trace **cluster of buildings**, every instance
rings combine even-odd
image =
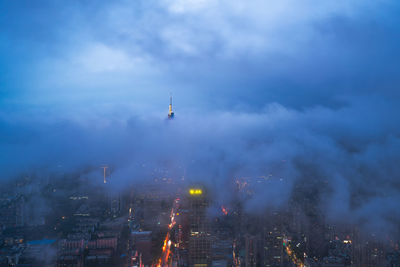
[[[176,195],[171,208],[169,227],[162,249],[163,253],[159,257],[153,256],[152,265],[163,266],[301,266],[337,267],[358,266],[399,266],[400,262],[399,244],[394,237],[381,236],[361,230],[359,226],[350,224],[331,224],[324,217],[308,200],[299,201],[293,198],[286,207],[275,208],[267,208],[261,211],[250,212],[244,208],[242,200],[253,195],[250,184],[255,182],[258,184],[269,179],[246,179],[241,179],[235,182],[237,186],[236,191],[238,197],[233,199],[226,207],[217,205],[213,196],[213,192],[202,186],[187,187]]]
[[[39,266],[43,267],[50,266],[114,266],[114,263],[119,263],[124,250],[120,244],[125,241],[121,234],[124,228],[128,228],[125,219],[121,219],[123,208],[120,195],[107,193],[104,187],[95,188],[86,181],[81,181],[73,177],[65,180],[61,179],[29,179],[25,178],[15,184],[8,184],[2,188],[0,203],[0,266],[19,266],[30,267]]]
[[[399,240],[392,236],[386,236],[371,232],[365,233],[357,225],[345,224],[330,224],[307,196],[300,194],[290,199],[287,205],[276,208],[271,207],[251,211],[244,203],[253,198],[255,187],[261,188],[271,182],[272,176],[264,177],[235,179],[232,183],[232,193],[228,201],[221,203],[221,199],[216,198],[217,189],[209,188],[203,184],[190,184],[170,178],[156,178],[145,183],[128,188],[122,192],[111,194],[107,188],[113,181],[99,182],[99,187],[86,183],[77,186],[76,180],[68,185],[64,183],[48,182],[42,184],[43,199],[48,202],[47,213],[43,216],[37,216],[32,208],[32,195],[16,190],[3,193],[0,202],[0,266],[31,266],[72,267],[95,266],[139,267],[188,266],[192,267],[221,266],[276,266],[345,267],[400,266]]]
[[[78,267],[83,266],[112,266],[113,262],[118,262],[119,256],[118,245],[121,235],[123,224],[120,220],[111,220],[100,223],[100,219],[90,218],[79,218],[70,233],[68,236],[57,241],[57,253],[56,266],[61,267],[74,266]]]

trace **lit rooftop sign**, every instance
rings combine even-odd
[[[193,189],[189,189],[190,196],[191,195],[202,195],[202,193],[203,193],[201,189],[197,189],[191,188]]]

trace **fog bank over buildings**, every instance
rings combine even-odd
[[[0,9],[6,11],[0,18],[0,189],[0,249],[17,259],[25,248],[30,259],[45,247],[60,266],[72,259],[78,264],[92,262],[95,266],[99,257],[118,266],[135,265],[128,259],[141,257],[138,243],[142,245],[145,261],[155,265],[161,256],[165,262],[179,262],[168,255],[172,244],[184,244],[171,255],[187,256],[185,243],[206,233],[221,242],[213,242],[230,263],[260,263],[282,266],[285,258],[298,265],[314,259],[321,265],[337,257],[342,266],[382,266],[385,261],[399,264],[400,143],[399,62],[400,32],[399,1],[343,0],[262,0],[186,0],[134,1],[55,2],[9,1],[0,3]],[[187,225],[189,218],[205,221],[209,214],[214,223],[210,229],[195,230],[197,224]],[[187,189],[192,186],[192,190],[204,190],[201,201],[191,198]],[[186,214],[179,219],[174,213]]]
[[[46,123],[39,121],[2,118],[3,138],[2,149],[7,156],[2,158],[3,180],[8,180],[19,175],[33,173],[43,176],[59,173],[72,173],[89,167],[94,169],[90,175],[94,180],[103,179],[100,167],[106,164],[110,167],[113,190],[121,190],[130,184],[151,182],[154,177],[173,177],[178,180],[203,183],[216,190],[216,198],[232,199],[230,185],[235,179],[253,178],[252,196],[246,203],[246,208],[250,211],[262,210],[267,207],[284,207],[297,191],[312,197],[322,213],[334,220],[366,221],[368,227],[399,220],[395,204],[399,199],[398,171],[399,141],[394,133],[399,125],[390,114],[398,108],[366,101],[362,105],[351,105],[337,109],[318,107],[301,111],[290,109],[278,104],[267,105],[261,112],[221,112],[198,114],[177,112],[174,120],[168,120],[164,117],[134,116],[125,121],[91,121],[86,124],[65,119]],[[376,109],[364,108],[368,103]],[[257,179],[262,179],[263,183],[256,184]],[[380,120],[385,117],[393,119]]]

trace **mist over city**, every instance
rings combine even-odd
[[[123,267],[206,266],[400,266],[400,99],[399,90],[400,4],[392,0],[308,1],[145,0],[117,1],[2,1],[0,9],[0,149],[0,266],[119,266]]]

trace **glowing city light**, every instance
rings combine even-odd
[[[223,206],[221,206],[221,210],[224,215],[228,215],[228,210]]]
[[[202,195],[202,193],[203,193],[201,189],[190,189],[189,191],[190,195]]]

